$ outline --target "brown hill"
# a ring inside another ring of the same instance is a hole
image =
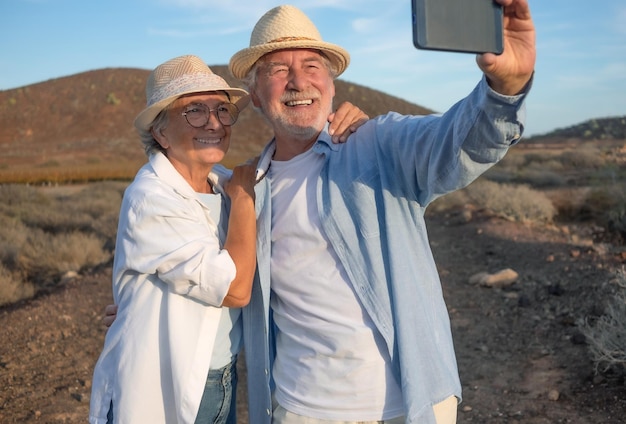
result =
[[[0,182],[55,181],[59,182],[114,178],[130,178],[144,161],[145,157],[132,124],[133,119],[145,104],[144,87],[149,71],[139,69],[109,68],[86,72],[0,92],[0,147],[3,153],[0,159]],[[351,101],[372,117],[391,110],[403,113],[421,114],[432,112],[425,108],[359,85],[338,80],[336,84],[336,105],[344,101]],[[241,115],[227,160],[228,165],[236,164],[258,153],[270,136],[269,128],[261,116],[252,108],[248,108]],[[239,85],[230,75],[225,65],[210,66],[232,85]]]
[[[591,119],[578,124],[563,128],[559,128],[547,133],[530,138],[527,142],[538,142],[553,141],[582,140],[586,141],[599,140],[609,141],[614,140],[626,140],[626,116],[610,117]]]

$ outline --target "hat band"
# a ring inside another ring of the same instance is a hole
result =
[[[165,99],[178,96],[189,92],[197,91],[198,92],[209,91],[228,90],[228,85],[219,75],[204,73],[197,73],[195,74],[186,74],[172,80],[163,86],[153,92],[148,102],[148,107]]]
[[[290,36],[286,37],[283,37],[272,40],[264,44],[279,43],[283,42],[300,41],[321,41],[312,38],[306,37],[301,37]]]

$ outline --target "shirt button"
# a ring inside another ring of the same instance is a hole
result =
[[[270,409],[266,409],[266,412],[268,416],[272,413],[271,412]]]

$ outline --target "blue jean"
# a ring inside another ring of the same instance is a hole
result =
[[[231,363],[217,370],[209,370],[203,394],[196,419],[194,424],[236,424],[236,390],[238,378],[236,365],[237,359],[235,358]],[[107,417],[107,424],[114,424],[112,402]]]
[[[197,424],[236,424],[236,390],[238,378],[235,359],[229,364],[222,368],[209,371],[203,395],[195,422]]]

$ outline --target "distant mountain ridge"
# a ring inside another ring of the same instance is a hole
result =
[[[77,180],[77,175],[97,173],[101,178],[131,178],[146,158],[132,123],[136,115],[145,105],[145,82],[150,71],[131,68],[107,68],[77,74],[0,92],[0,180],[13,182]],[[433,111],[382,92],[338,79],[336,83],[335,106],[346,100],[357,105],[372,117],[392,111],[404,114],[427,114]],[[272,135],[263,117],[250,106],[241,115],[234,129],[231,148],[224,163],[229,166],[239,163],[257,154]],[[543,142],[552,137],[606,138],[610,137],[626,139],[626,117],[591,120],[579,125],[529,139]],[[233,86],[240,85],[231,77],[226,65],[211,65],[212,70],[223,77]]]
[[[626,116],[617,116],[595,119],[591,119],[575,125],[555,130],[541,135],[533,136],[530,140],[561,139],[600,140],[626,140]]]
[[[132,123],[136,115],[145,106],[145,83],[150,71],[130,68],[107,68],[77,74],[10,90],[0,91],[0,148],[3,153],[0,157],[0,182],[34,171],[46,177],[49,173],[51,179],[62,178],[61,174],[80,167],[100,170],[100,175],[115,175],[115,169],[132,169],[132,173],[125,177],[132,177],[138,166],[145,162],[146,158]],[[431,110],[359,85],[338,80],[336,84],[335,104],[345,101],[353,102],[372,117],[392,110],[405,114],[428,114]],[[250,106],[242,112],[233,130],[231,148],[226,160],[227,165],[239,163],[257,154],[272,135],[264,119]],[[240,85],[231,77],[226,65],[211,65],[212,70],[223,77],[233,86]]]

